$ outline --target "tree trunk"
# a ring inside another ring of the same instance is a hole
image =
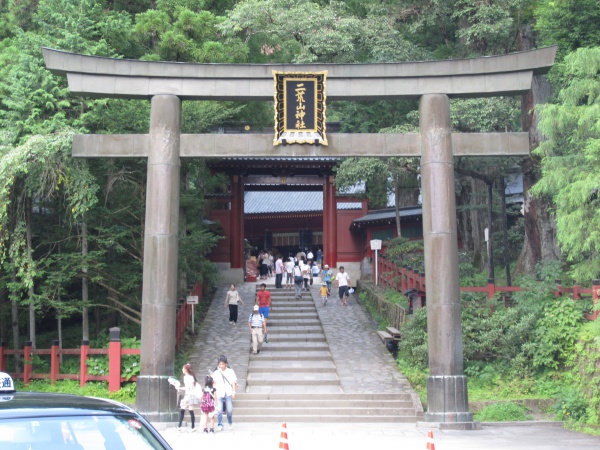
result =
[[[36,349],[36,327],[35,306],[35,302],[33,281],[32,279],[29,288],[28,286],[29,309],[29,338],[33,349]],[[27,196],[25,200],[25,213],[26,235],[27,252],[31,261],[33,262],[33,253],[31,217],[32,211],[32,200],[30,196]],[[33,268],[29,266],[29,270],[33,270]]]
[[[460,251],[469,253],[473,265],[480,270],[484,270],[487,257],[487,250],[485,241],[484,230],[486,226],[487,219],[486,214],[486,196],[481,194],[485,189],[485,182],[463,175],[460,179],[460,190],[457,200],[457,205],[461,205],[457,209],[458,229],[460,244],[462,244]]]
[[[556,236],[556,223],[550,212],[553,208],[548,198],[534,198],[529,194],[530,189],[541,177],[539,157],[531,155],[524,158],[521,163],[523,175],[523,205],[525,229],[524,245],[516,267],[517,273],[535,274],[535,265],[540,261],[561,259]],[[530,150],[534,150],[539,144],[542,138],[538,131],[539,118],[535,112],[535,106],[547,102],[551,95],[551,88],[550,84],[545,76],[534,76],[531,90],[526,94],[522,96],[521,108],[522,114],[522,129],[529,133]],[[529,28],[523,32],[518,51],[529,50],[534,47],[533,34]]]
[[[494,258],[494,252],[492,234],[493,236],[493,183],[491,182],[486,183],[487,187],[487,199],[488,229],[488,238],[487,243],[488,255],[488,281],[495,281]]]
[[[179,223],[180,241],[187,235],[187,216],[185,207],[180,204],[179,213]],[[182,264],[178,264],[179,280],[178,287],[179,285],[179,293],[184,292],[188,292],[189,288],[188,284],[187,273]],[[190,174],[188,163],[186,162],[181,165],[181,175],[182,191],[186,192],[189,190]]]
[[[11,298],[11,316],[13,335],[13,349],[16,350],[20,348],[20,334],[18,316],[18,305],[17,298],[18,294],[16,292],[12,292],[10,296]],[[20,359],[19,355],[15,355],[14,364],[15,372],[20,372]],[[11,277],[11,281],[15,286],[16,282],[16,271],[17,270],[13,269]]]
[[[506,275],[506,280],[507,286],[512,286],[510,266],[510,252],[508,236],[507,214],[506,209],[506,189],[505,178],[501,177],[501,190],[502,221],[503,243],[504,250],[503,253],[503,259],[505,267]]]
[[[82,278],[82,301],[84,305],[87,305],[89,299],[88,286],[88,276],[87,278],[88,269],[86,260],[88,253],[87,226],[85,217],[82,218],[81,235],[81,252],[84,263],[82,267],[82,271],[84,275]],[[82,340],[89,341],[89,312],[87,306],[83,306],[82,311]]]

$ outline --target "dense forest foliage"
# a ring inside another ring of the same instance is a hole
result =
[[[466,158],[456,160],[459,231],[464,248],[460,265],[475,273],[488,266],[483,228],[492,228],[498,266],[502,261],[506,241],[500,239],[502,216],[500,202],[504,179],[519,171],[524,176],[524,208],[509,208],[509,256],[518,274],[534,274],[540,261],[553,261],[554,277],[587,285],[600,276],[599,182],[595,166],[600,161],[600,4],[595,0],[181,0],[3,0],[0,7],[0,339],[17,348],[30,339],[35,347],[38,331],[62,329],[62,323],[81,323],[82,335],[72,338],[105,341],[108,327],[118,323],[132,336],[137,335],[140,321],[146,161],[134,159],[76,159],[69,156],[74,133],[147,133],[149,121],[149,101],[83,98],[69,93],[65,80],[46,71],[40,50],[44,46],[91,55],[148,60],[237,63],[298,62],[360,63],[477,57],[520,51],[548,45],[558,45],[557,63],[548,76],[535,77],[532,93],[519,98],[452,100],[452,122],[456,132],[529,131],[533,155],[522,159]],[[195,280],[214,284],[216,271],[206,257],[220,237],[207,227],[204,192],[226,188],[226,179],[209,174],[202,160],[182,161],[179,271],[182,296]],[[415,189],[418,160],[349,159],[339,164],[338,189],[363,181],[372,206],[384,206],[389,192],[395,192],[400,206],[403,191]],[[365,102],[334,102],[328,106],[328,120],[340,122],[343,132],[412,132],[419,126],[415,100]],[[208,132],[224,125],[263,127],[272,121],[271,105],[251,103],[183,102],[183,133]],[[547,367],[549,355],[539,355],[536,367]],[[494,223],[487,223],[488,203],[494,214]]]

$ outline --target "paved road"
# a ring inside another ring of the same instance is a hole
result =
[[[410,387],[396,367],[393,359],[375,333],[373,324],[354,297],[347,308],[332,300],[326,308],[318,306],[319,315],[345,392],[389,392],[410,391]],[[545,425],[525,424],[485,424],[480,431],[433,430],[435,450],[503,449],[552,450],[581,449],[600,450],[600,438],[566,430],[555,424]],[[389,449],[426,449],[428,428],[422,428],[414,424],[336,424],[288,423],[287,428],[289,448],[295,450],[343,449],[348,450]],[[240,312],[237,326],[228,325],[228,310],[223,306],[227,287],[219,288],[210,307],[190,359],[199,376],[215,368],[219,354],[225,354],[236,372],[241,386],[245,390],[250,346],[247,319],[251,311],[257,282],[237,286],[246,305]],[[175,450],[188,450],[198,445],[216,445],[222,448],[240,447],[246,450],[279,448],[282,423],[235,423],[234,409],[234,428],[209,436],[196,433],[181,433],[170,427],[160,430],[164,424],[156,425]],[[312,293],[320,306],[317,296],[318,283],[314,283]],[[272,278],[267,284],[274,283]]]
[[[288,423],[287,428],[288,442],[290,450],[359,450],[378,449],[425,450],[427,442],[427,434],[430,429],[420,428],[413,424],[312,424]],[[435,450],[511,450],[515,449],[532,450],[600,450],[600,438],[566,430],[559,426],[537,426],[528,424],[506,426],[488,425],[477,431],[448,431],[432,430]],[[163,435],[175,450],[188,450],[209,444],[211,448],[255,450],[266,450],[279,448],[282,424],[234,424],[234,429],[219,432],[212,436],[193,433],[179,433],[172,429],[163,430]]]

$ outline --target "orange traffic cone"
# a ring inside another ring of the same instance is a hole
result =
[[[426,450],[435,450],[435,446],[433,438],[433,432],[430,430],[427,435],[427,441]]]
[[[280,436],[280,440],[279,449],[282,449],[289,450],[287,432],[287,427],[285,422],[284,424],[283,422]]]

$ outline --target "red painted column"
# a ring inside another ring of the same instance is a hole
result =
[[[51,384],[54,384],[58,379],[58,375],[60,370],[59,351],[59,341],[54,339],[51,348],[51,361],[50,376]]]
[[[24,348],[24,355],[23,378],[24,384],[29,384],[33,367],[32,366],[32,341],[26,341]]]
[[[324,185],[323,214],[323,231],[324,253],[324,263],[329,265],[331,268],[335,268],[337,263],[337,203],[335,187],[333,183],[334,177],[329,175]]]
[[[86,362],[88,358],[89,350],[89,340],[82,340],[80,350],[80,377],[79,379],[80,383],[80,387],[84,387],[87,381],[88,369]]]
[[[329,210],[330,208],[328,203],[330,187],[327,178],[323,185],[323,222],[322,226],[323,230],[323,264],[326,264],[332,267],[330,263],[331,241],[331,237],[329,229],[330,214]]]
[[[108,376],[109,392],[114,392],[120,390],[121,384],[121,350],[120,329],[119,327],[109,328],[110,338],[108,355],[109,357],[109,374]]]
[[[243,268],[243,208],[244,204],[243,189],[243,184],[239,175],[233,175],[231,182],[231,193],[232,197],[231,204],[231,225],[230,229],[231,234],[230,239],[230,260],[231,268]]]

